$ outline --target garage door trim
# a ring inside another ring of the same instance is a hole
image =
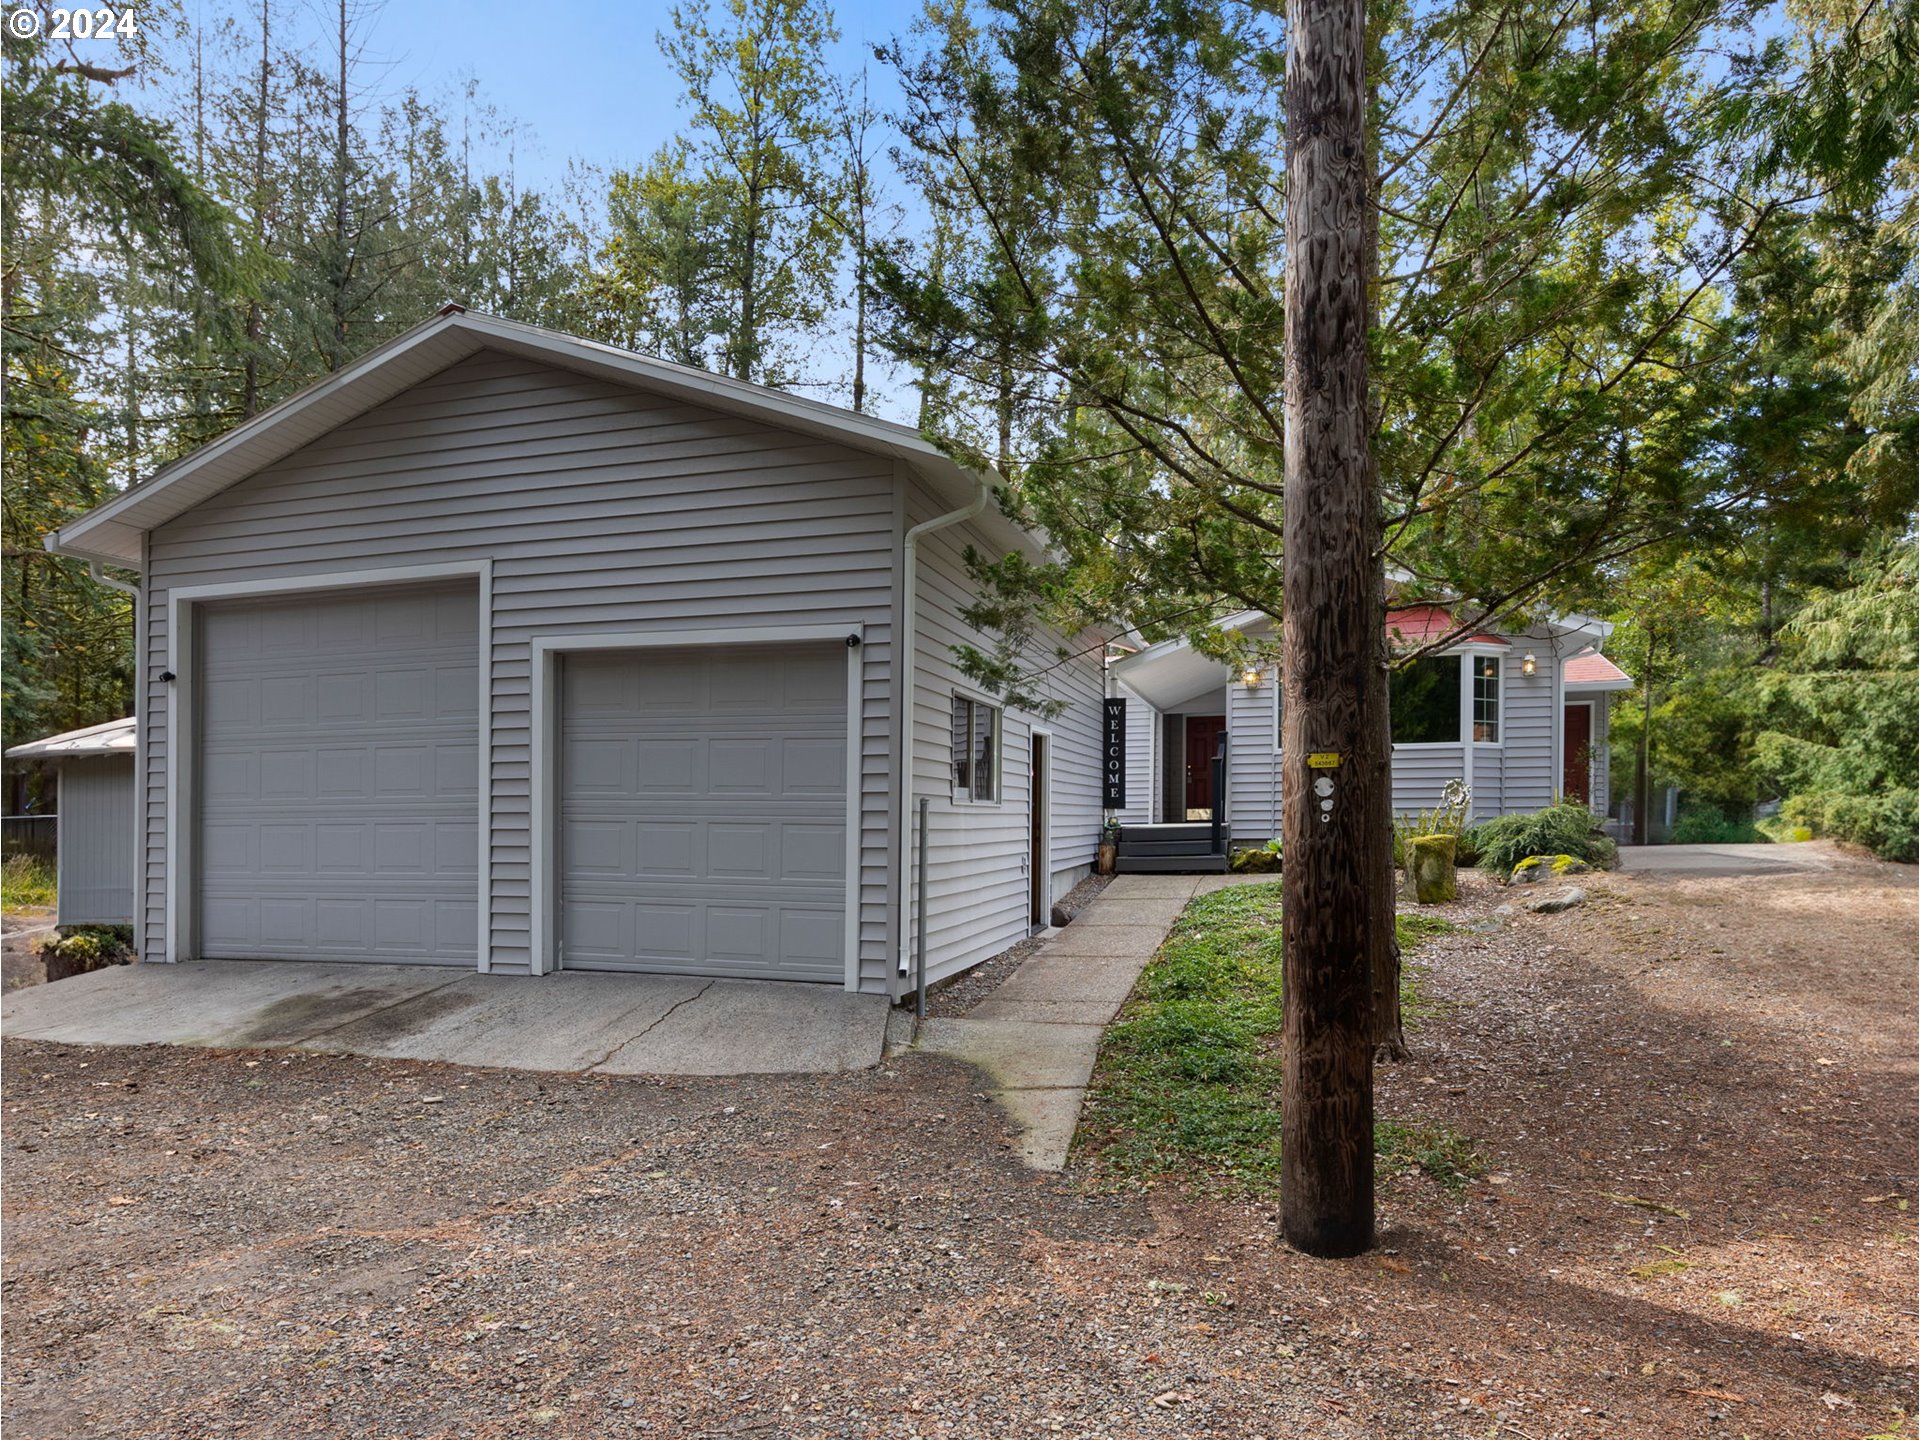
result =
[[[859,985],[861,744],[863,625],[845,624],[538,635],[531,637],[531,864],[533,875],[530,922],[533,973],[544,974],[556,969],[559,879],[553,837],[559,811],[558,743],[561,723],[556,660],[562,654],[602,651],[840,642],[847,648],[847,756],[844,933],[845,989],[857,990]]]
[[[195,958],[199,946],[194,931],[198,877],[193,842],[199,816],[189,812],[197,792],[197,742],[181,742],[198,734],[195,605],[261,596],[291,597],[455,579],[474,579],[478,586],[478,810],[480,851],[477,882],[478,938],[477,969],[491,969],[490,763],[493,725],[491,699],[492,565],[483,560],[354,570],[278,578],[177,587],[168,592],[168,672],[176,678],[168,685],[165,843],[166,925],[164,960],[171,962]],[[140,826],[146,828],[145,796],[138,796]]]

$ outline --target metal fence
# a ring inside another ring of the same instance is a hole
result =
[[[51,861],[56,856],[56,816],[52,814],[37,815],[0,816],[0,856],[9,857],[18,854],[30,855]]]

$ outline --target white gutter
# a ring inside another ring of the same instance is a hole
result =
[[[917,609],[918,543],[921,536],[977,518],[985,509],[991,493],[988,479],[975,475],[976,496],[968,505],[934,517],[908,529],[903,540],[903,579],[902,632],[896,646],[896,702],[902,707],[899,818],[899,923],[898,974],[911,974],[911,918],[912,854],[915,742],[915,703],[917,692]]]
[[[128,595],[138,601],[140,594],[139,588],[132,584],[115,579],[104,574],[101,569],[101,561],[88,561],[88,573],[93,580],[109,588]]]

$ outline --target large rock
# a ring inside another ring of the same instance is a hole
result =
[[[1587,899],[1587,892],[1576,886],[1569,886],[1555,892],[1530,897],[1525,903],[1525,908],[1533,913],[1544,914],[1558,913],[1572,908]]]
[[[1569,854],[1554,855],[1536,855],[1525,858],[1516,864],[1509,878],[1509,884],[1527,884],[1550,878],[1557,879],[1568,875],[1588,872],[1591,867],[1583,860]]]
[[[1448,834],[1411,837],[1406,846],[1407,875],[1405,893],[1418,904],[1450,903],[1458,897],[1455,873],[1455,837]]]

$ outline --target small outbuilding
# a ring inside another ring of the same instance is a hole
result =
[[[56,831],[57,900],[56,921],[59,925],[132,925],[134,917],[136,720],[128,717],[18,745],[4,752],[7,760],[39,762],[53,767],[57,772]]]

